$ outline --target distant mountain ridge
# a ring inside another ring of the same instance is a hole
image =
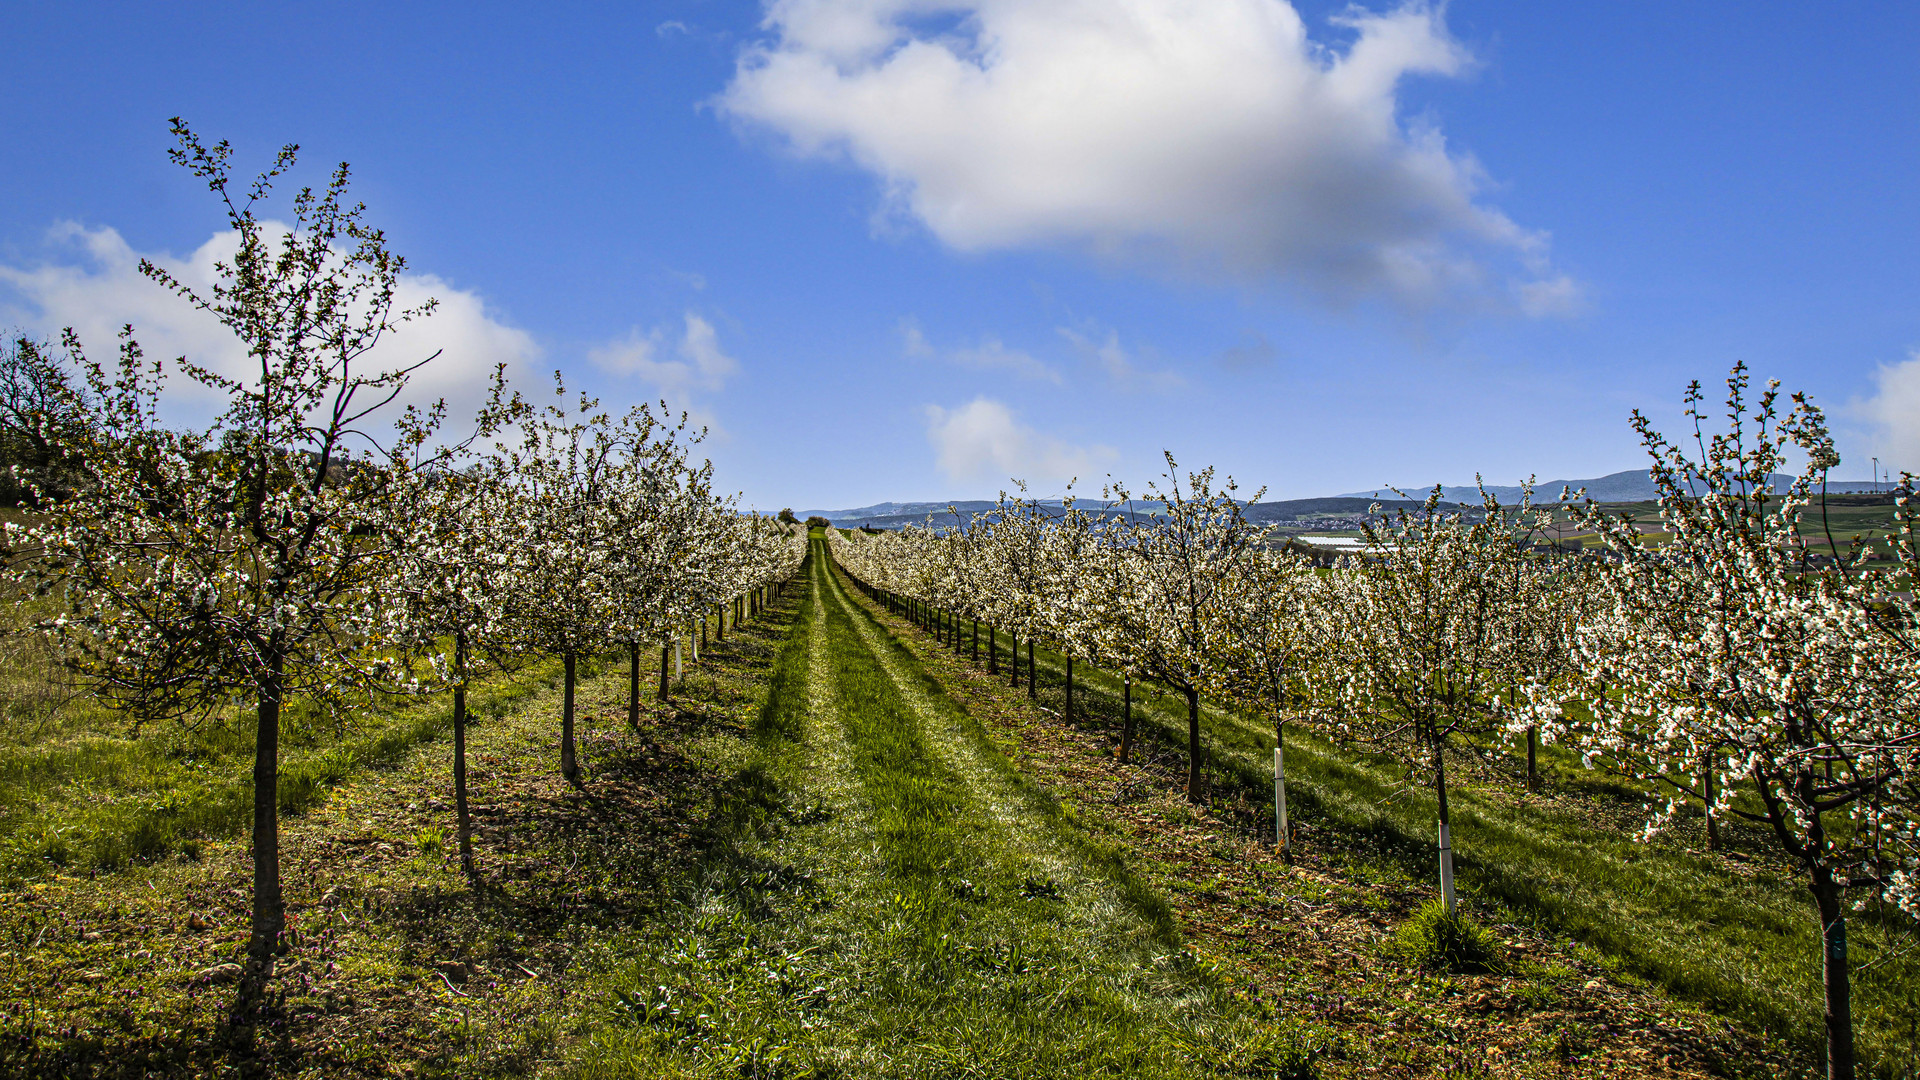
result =
[[[1657,493],[1647,469],[1622,471],[1591,479],[1546,481],[1534,484],[1535,501],[1556,501],[1563,489],[1586,489],[1587,497],[1597,502],[1637,502],[1657,499]],[[1473,485],[1445,485],[1442,498],[1450,502],[1479,503],[1479,490]],[[1877,488],[1871,481],[1830,481],[1827,491],[1837,494],[1871,491]],[[1519,499],[1522,490],[1519,485],[1489,485],[1484,489],[1506,504]],[[1346,493],[1349,498],[1395,498],[1392,489],[1384,487],[1374,491]],[[1399,491],[1422,500],[1433,485],[1400,486]],[[1772,479],[1777,489],[1785,489],[1796,477],[1775,473]],[[1877,486],[1883,490],[1888,486],[1883,483]]]
[[[949,510],[957,510],[963,519],[997,506],[994,500],[958,500],[951,502],[884,502],[850,509],[794,511],[801,518],[821,516],[841,528],[865,527],[888,528],[924,524],[930,515],[940,524],[953,521]],[[1248,504],[1247,516],[1258,523],[1299,522],[1364,515],[1375,502],[1389,509],[1402,501],[1385,487],[1368,492],[1354,492],[1336,496]],[[1648,501],[1657,497],[1647,470],[1627,470],[1585,480],[1554,480],[1534,485],[1535,501],[1546,503],[1556,502],[1563,488],[1586,489],[1587,496],[1597,502],[1615,503]],[[1442,498],[1449,502],[1479,503],[1478,489],[1471,485],[1446,485]],[[1522,489],[1517,485],[1487,485],[1486,490],[1508,505],[1517,501]],[[1870,481],[1834,481],[1827,490],[1837,494],[1875,490]],[[1399,488],[1416,502],[1423,499],[1432,486],[1412,486]],[[1776,473],[1775,484],[1783,488],[1795,478]],[[1092,510],[1100,503],[1087,499],[1081,504]],[[1137,512],[1150,512],[1151,504],[1139,503]],[[1043,505],[1060,506],[1060,500],[1042,500]],[[1325,527],[1340,527],[1330,520]]]
[[[961,500],[949,504],[926,502],[904,503],[890,502],[846,510],[795,511],[802,518],[820,516],[841,528],[865,527],[891,529],[909,525],[925,525],[930,516],[935,526],[955,523],[951,511],[957,511],[963,521],[975,514],[993,509],[998,503],[990,500]],[[1352,518],[1363,515],[1376,503],[1387,506],[1416,504],[1360,497],[1330,497],[1247,504],[1246,514],[1249,519],[1262,524],[1324,518]],[[1137,501],[1133,505],[1134,514],[1153,514],[1161,504]],[[1081,503],[1087,510],[1098,510],[1103,506],[1095,500]],[[1041,500],[1042,505],[1056,507],[1061,505],[1060,500]],[[1327,527],[1343,527],[1331,521]]]

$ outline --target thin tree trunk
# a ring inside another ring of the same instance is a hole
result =
[[[263,974],[270,969],[285,927],[285,913],[279,873],[278,800],[278,744],[284,682],[284,657],[276,650],[269,654],[268,671],[260,681],[254,771],[252,854],[253,864],[252,922],[248,950]]]
[[[1705,823],[1708,851],[1721,851],[1721,842],[1718,817],[1715,805],[1717,799],[1712,761],[1712,754],[1710,750],[1705,756],[1703,763],[1703,799],[1705,806]]]
[[[970,645],[971,662],[977,666],[979,658],[979,648],[978,633],[979,623],[977,619],[970,619],[970,634],[971,638]]]
[[[1066,679],[1065,692],[1065,719],[1070,722],[1073,718],[1074,660],[1072,654],[1068,651],[1065,662]]]
[[[1454,868],[1450,829],[1450,812],[1443,749],[1436,739],[1433,746],[1433,756],[1436,773],[1436,787],[1438,806],[1439,866],[1441,890],[1446,913],[1451,916],[1456,912],[1456,900],[1454,884]]]
[[[1030,636],[1027,643],[1027,670],[1029,698],[1037,700],[1035,653],[1035,640]]]
[[[1189,771],[1187,791],[1190,804],[1199,804],[1205,801],[1204,780],[1204,770],[1200,732],[1199,696],[1196,688],[1188,688],[1183,691],[1187,701],[1189,725]]]
[[[627,719],[630,730],[637,730],[639,717],[640,655],[639,643],[637,639],[630,643],[629,697]]]
[[[1538,730],[1536,725],[1530,725],[1527,729],[1527,774],[1526,789],[1530,792],[1537,792],[1539,788],[1539,783],[1537,763]]]
[[[1822,924],[1823,968],[1827,1046],[1827,1080],[1854,1080],[1856,1072],[1845,923],[1840,887],[1826,866],[1815,869],[1813,887]]]
[[[564,677],[561,760],[561,773],[569,783],[578,784],[578,774],[574,733],[576,656],[570,650],[563,654]]]
[[[1019,648],[1019,640],[1017,634],[1010,632],[1010,661],[1009,665],[1010,677],[1010,686],[1016,688],[1020,685],[1021,667]]]
[[[670,700],[668,676],[669,672],[668,666],[670,650],[668,644],[662,643],[659,676],[658,699],[663,702]]]
[[[996,627],[989,623],[988,662],[988,674],[998,674],[997,633]]]
[[[1130,763],[1130,754],[1133,740],[1134,726],[1131,704],[1131,677],[1123,677],[1123,723],[1119,760],[1122,765]]]
[[[455,682],[453,702],[454,724],[454,766],[453,771],[456,817],[456,832],[462,870],[470,878],[476,874],[472,850],[467,778],[466,739],[466,640],[463,634],[456,634],[454,666]]]

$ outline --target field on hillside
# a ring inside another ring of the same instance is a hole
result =
[[[5,638],[6,731],[0,745],[0,815],[8,836],[0,888],[0,1074],[41,1075],[956,1077],[1589,1077],[1813,1076],[1818,1071],[1816,933],[1804,895],[1756,838],[1730,827],[1726,854],[1704,853],[1698,813],[1652,845],[1632,842],[1646,791],[1602,778],[1549,747],[1540,794],[1491,781],[1459,788],[1455,824],[1464,906],[1483,934],[1469,963],[1433,957],[1419,927],[1431,891],[1431,800],[1380,763],[1290,735],[1288,758],[1298,842],[1287,859],[1272,846],[1271,731],[1226,709],[1206,709],[1207,804],[1184,798],[1185,706],[1136,687],[1139,742],[1118,762],[1119,681],[1082,663],[1068,716],[1062,656],[1037,650],[1038,686],[1011,687],[964,634],[948,644],[866,596],[830,562],[817,529],[811,557],[779,600],[714,643],[629,727],[622,658],[597,658],[580,672],[581,783],[559,777],[557,665],[544,657],[486,678],[469,741],[479,866],[468,878],[452,850],[447,702],[393,698],[351,720],[305,713],[292,728],[280,792],[293,934],[263,998],[237,995],[246,921],[249,726],[245,713],[137,732],[88,699],[16,623]],[[1857,1017],[1870,1076],[1914,1069],[1920,968],[1857,917]]]

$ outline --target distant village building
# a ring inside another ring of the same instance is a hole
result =
[[[1290,548],[1313,559],[1317,566],[1332,567],[1342,558],[1363,556],[1372,550],[1362,538],[1346,536],[1320,536],[1302,535],[1289,538],[1288,544]]]

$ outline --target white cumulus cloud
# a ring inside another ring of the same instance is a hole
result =
[[[1897,478],[1902,469],[1920,474],[1920,350],[1916,350],[1907,360],[1891,365],[1880,365],[1875,374],[1876,392],[1869,398],[1852,401],[1848,412],[1871,425],[1869,454],[1878,456],[1881,466]]]
[[[738,371],[738,362],[721,350],[716,330],[709,321],[692,311],[685,312],[683,326],[676,336],[660,326],[644,333],[636,328],[624,339],[589,350],[589,361],[610,374],[637,377],[653,385],[670,398],[684,398],[697,391],[718,391],[724,387],[726,379]],[[674,352],[671,358],[662,355],[670,340]]]
[[[1020,422],[1003,402],[979,396],[966,405],[950,410],[933,404],[925,407],[928,440],[935,452],[938,466],[951,480],[964,481],[1016,479],[1029,482],[1065,481],[1090,475],[1097,462],[1111,460],[1116,452],[1104,446],[1078,447],[1042,433]]]
[[[0,294],[9,296],[9,318],[47,336],[72,326],[92,360],[111,362],[121,326],[130,323],[148,357],[166,360],[181,356],[226,376],[244,380],[258,375],[237,338],[214,318],[140,274],[141,257],[169,270],[203,295],[210,295],[217,261],[230,261],[237,250],[237,233],[219,232],[186,257],[135,251],[116,230],[63,223],[52,233],[53,246],[71,258],[32,267],[0,266]],[[368,373],[414,364],[439,351],[439,356],[415,372],[401,401],[423,405],[441,397],[447,400],[455,426],[484,400],[489,375],[500,362],[522,375],[542,351],[526,332],[497,320],[477,293],[453,287],[436,275],[407,273],[397,282],[395,310],[417,307],[431,297],[439,302],[433,314],[406,324],[383,340],[361,364]],[[170,399],[181,412],[201,413],[218,403],[211,394],[178,375],[168,381]],[[285,225],[267,222],[269,233],[285,232]]]
[[[890,208],[918,220],[947,244],[964,251],[1059,244],[1123,257],[1170,258],[1185,265],[1259,278],[1285,277],[1338,300],[1382,294],[1415,308],[1457,304],[1557,315],[1578,307],[1579,287],[1548,264],[1545,238],[1478,200],[1485,178],[1475,160],[1450,149],[1437,128],[1401,118],[1397,88],[1407,75],[1460,76],[1473,59],[1446,30],[1439,8],[1415,2],[1383,14],[1353,9],[1333,21],[1350,40],[1343,50],[1313,39],[1295,8],[1279,0],[770,0],[764,23],[770,39],[745,51],[718,105],[733,118],[775,132],[798,154],[847,159],[880,179]]]
[[[671,410],[686,412],[697,425],[704,426],[717,438],[729,437],[717,415],[697,399],[703,394],[719,392],[739,368],[738,361],[723,350],[712,322],[692,311],[685,311],[680,328],[657,327],[645,332],[636,327],[626,338],[588,350],[588,360],[606,373],[646,381]]]

